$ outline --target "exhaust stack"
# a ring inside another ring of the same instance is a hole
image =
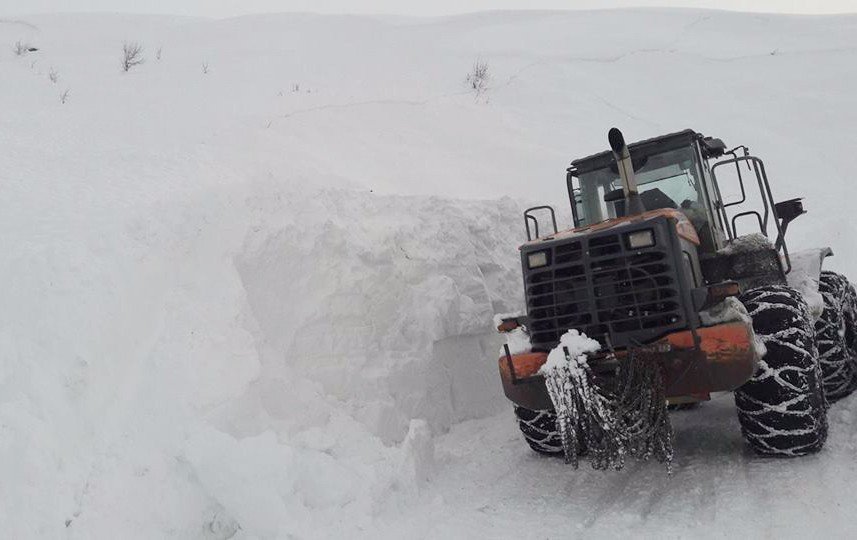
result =
[[[629,150],[625,142],[623,135],[619,129],[615,128],[611,128],[608,134],[609,143],[612,149],[622,183],[625,197],[625,206],[627,215],[632,215],[646,212],[643,206],[638,193],[633,165]]]

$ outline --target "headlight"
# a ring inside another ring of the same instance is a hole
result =
[[[528,254],[528,265],[530,269],[542,267],[548,265],[548,256],[547,251],[539,251]]]
[[[649,229],[645,230],[628,233],[626,237],[629,248],[633,249],[637,249],[651,247],[655,245],[653,230]]]

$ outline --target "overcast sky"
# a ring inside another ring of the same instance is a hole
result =
[[[582,9],[641,6],[651,7],[658,6],[691,7],[786,13],[826,13],[857,12],[857,0],[422,0],[174,0],[0,0],[0,16],[53,12],[82,11],[157,13],[224,17],[252,13],[281,12],[353,13],[373,13],[415,15],[438,15],[497,9]]]

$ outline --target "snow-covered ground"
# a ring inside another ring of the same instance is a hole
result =
[[[857,275],[851,149],[857,147],[857,17],[776,16],[695,11],[642,10],[559,13],[488,13],[437,19],[277,15],[218,20],[116,15],[53,15],[0,20],[0,408],[0,523],[9,538],[539,537],[606,536],[849,536],[857,505],[850,493],[857,476],[857,397],[836,404],[831,412],[831,438],[821,455],[790,461],[758,459],[743,449],[730,395],[676,417],[676,465],[671,479],[658,464],[635,465],[618,474],[576,470],[532,454],[519,437],[496,375],[497,338],[490,329],[493,314],[519,310],[522,298],[516,246],[523,238],[521,209],[531,202],[557,203],[567,224],[563,170],[571,159],[606,148],[606,129],[616,124],[632,140],[690,127],[751,148],[765,159],[777,199],[803,196],[809,212],[789,229],[792,250],[828,243],[836,254],[829,267]],[[463,80],[477,58],[489,63],[489,91],[476,99]],[[118,65],[124,40],[142,42],[146,62],[123,74]],[[12,48],[19,39],[40,49],[17,57]]]

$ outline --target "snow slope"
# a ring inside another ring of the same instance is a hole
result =
[[[520,212],[529,202],[554,201],[564,217],[564,168],[572,158],[603,149],[606,129],[617,124],[633,139],[690,127],[751,147],[766,160],[778,199],[803,196],[810,213],[789,230],[792,249],[828,243],[836,254],[829,266],[857,274],[848,200],[856,196],[847,149],[855,146],[855,17],[790,17],[695,11],[642,10],[559,13],[487,13],[432,20],[275,14],[222,20],[112,15],[53,15],[0,21],[0,246],[0,474],[0,523],[8,537],[147,538],[399,537],[684,535],[796,536],[820,531],[845,536],[856,506],[846,490],[855,478],[854,398],[834,406],[829,446],[820,456],[789,462],[758,460],[743,451],[729,395],[677,420],[676,475],[667,479],[657,464],[608,475],[568,469],[530,454],[517,434],[497,379],[492,315],[521,308],[517,246],[523,236]],[[493,77],[487,94],[476,100],[462,82],[476,58],[487,60]],[[123,75],[118,64],[123,40],[142,41],[147,62]],[[19,39],[41,50],[18,58],[10,48]]]

